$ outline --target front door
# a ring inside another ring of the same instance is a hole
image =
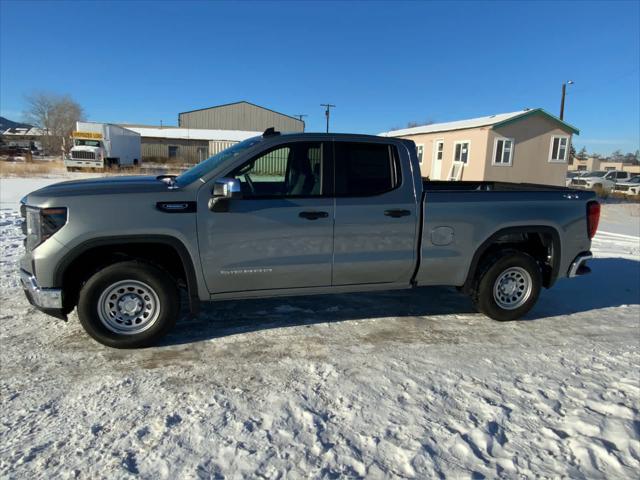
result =
[[[198,234],[202,265],[208,289],[211,294],[228,292],[330,286],[333,243],[333,225],[334,207],[329,188],[325,183],[326,171],[322,142],[292,142],[261,153],[225,176],[240,179],[243,194],[242,198],[229,200],[229,212],[211,212],[206,206],[213,185],[207,187],[198,202]]]
[[[395,146],[383,143],[361,143],[335,141],[335,183],[336,205],[335,215],[333,285],[386,284],[409,281],[415,267],[417,223],[419,216],[416,206],[415,191],[411,175],[406,171],[404,176],[399,164],[399,153]]]
[[[432,180],[441,180],[442,170],[443,154],[444,140],[436,140],[434,143],[433,159],[431,173],[428,177]]]

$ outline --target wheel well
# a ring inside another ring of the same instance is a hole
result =
[[[95,246],[87,249],[73,259],[58,275],[58,283],[64,291],[64,310],[68,312],[72,310],[77,303],[80,290],[82,286],[94,273],[107,266],[120,261],[135,260],[146,262],[164,270],[172,276],[181,288],[188,288],[191,300],[193,297],[192,286],[187,269],[179,253],[172,245],[164,243],[123,243]]]
[[[463,290],[467,292],[471,291],[475,282],[477,273],[486,259],[505,249],[514,249],[529,254],[540,264],[543,286],[547,288],[551,287],[557,278],[560,265],[560,243],[559,236],[556,230],[550,227],[539,227],[532,230],[517,228],[504,230],[496,233],[483,243],[474,256]]]

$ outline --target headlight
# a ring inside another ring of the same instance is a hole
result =
[[[31,207],[26,207],[26,246],[27,250],[31,250],[35,248],[54,234],[66,224],[67,220],[67,208],[50,208],[42,209]]]

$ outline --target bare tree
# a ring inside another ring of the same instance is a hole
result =
[[[25,97],[27,106],[24,115],[26,121],[43,130],[43,149],[51,155],[68,149],[71,144],[70,139],[76,123],[84,118],[83,108],[68,95],[61,95],[44,92],[36,92]]]

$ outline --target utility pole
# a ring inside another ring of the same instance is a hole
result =
[[[563,82],[562,87],[561,102],[560,109],[560,117],[559,115],[560,120],[563,120],[564,114],[565,101],[566,91],[566,86],[568,85],[572,85],[575,83],[571,80],[570,80],[566,82]]]
[[[330,110],[330,108],[335,108],[336,106],[337,105],[329,104],[321,104],[321,106],[326,107],[325,113],[326,119],[326,131],[328,134],[329,130]]]

